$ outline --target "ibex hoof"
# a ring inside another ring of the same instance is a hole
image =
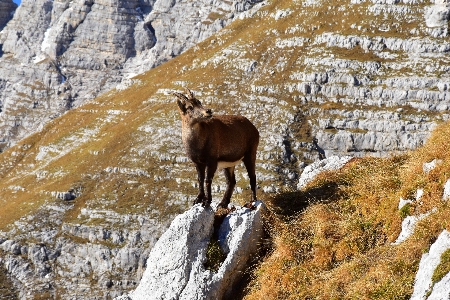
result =
[[[196,198],[193,203],[193,205],[199,204],[202,203],[202,205],[204,200],[201,198]]]
[[[227,209],[228,207],[228,203],[222,202],[221,202],[217,205],[217,209],[222,208]]]
[[[206,208],[210,207],[211,202],[206,200],[202,202],[202,207]]]
[[[248,203],[244,204],[244,207],[247,208],[252,209],[250,210],[255,210],[256,208],[256,207],[253,203],[255,202],[246,202]]]

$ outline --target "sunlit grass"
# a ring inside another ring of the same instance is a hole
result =
[[[302,191],[296,194],[283,193],[272,198],[268,205],[275,214],[277,219],[272,228],[275,244],[273,252],[261,265],[255,273],[250,292],[246,299],[298,299],[405,299],[410,297],[420,258],[443,229],[449,229],[448,215],[450,211],[449,205],[441,200],[444,182],[448,179],[450,168],[450,151],[447,146],[450,142],[450,124],[446,123],[437,128],[425,146],[406,155],[383,158],[369,158],[354,159],[339,171],[322,173]],[[399,245],[392,245],[401,230],[401,220],[404,215],[430,211],[434,206],[438,210],[431,216],[418,223],[414,235]],[[407,212],[397,210],[400,196],[409,195],[419,187],[425,190],[424,196],[409,207]],[[422,169],[423,164],[436,158],[443,161],[427,175]],[[436,271],[435,280],[447,273],[448,263],[445,255],[441,268]],[[295,218],[285,218],[296,214],[291,209],[298,211]],[[317,191],[321,191],[322,198],[317,197]]]

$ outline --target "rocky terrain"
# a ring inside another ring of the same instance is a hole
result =
[[[14,13],[14,17],[4,26],[16,6],[12,1],[2,0],[0,19],[0,50],[0,122],[0,149],[7,147],[24,137],[40,129],[48,121],[114,87],[120,82],[154,67],[181,53],[206,38],[232,21],[239,13],[248,9],[253,5],[252,0],[230,1],[158,1],[154,0],[136,1],[50,1],[46,0],[32,1],[24,0]]]
[[[144,271],[149,251],[174,217],[188,208],[196,194],[196,175],[182,148],[180,122],[171,92],[188,86],[216,114],[227,113],[244,114],[257,126],[261,135],[257,164],[258,196],[264,199],[268,193],[298,188],[300,174],[307,165],[317,160],[322,149],[325,155],[378,156],[410,150],[422,145],[436,124],[449,119],[450,90],[448,24],[448,3],[416,1],[356,1],[352,0],[263,2],[199,1],[144,2],[28,1],[24,0],[1,32],[0,83],[0,129],[4,152],[0,154],[0,261],[21,300],[35,297],[79,299],[104,299],[122,295],[135,288]],[[236,189],[232,201],[244,202],[249,199],[248,181],[242,167],[238,167]],[[220,199],[225,187],[223,176],[218,173],[213,183],[214,201]],[[135,75],[153,67],[149,72]]]
[[[168,229],[161,237],[150,253],[146,270],[137,288],[127,295],[115,299],[117,300],[148,299],[211,299],[234,298],[236,290],[233,286],[242,275],[251,258],[257,255],[258,246],[263,236],[263,216],[265,208],[263,202],[257,202],[253,209],[239,207],[224,217],[222,223],[218,222],[213,210],[203,208],[199,205],[176,217]],[[219,265],[214,269],[210,260],[217,260]],[[213,255],[214,251],[222,253]]]
[[[10,21],[14,14],[14,12],[17,7],[17,5],[12,1],[7,0],[4,0],[0,1],[0,30],[2,30],[6,24]]]

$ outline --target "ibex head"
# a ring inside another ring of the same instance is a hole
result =
[[[186,88],[187,98],[184,94],[175,92],[171,94],[175,95],[178,99],[177,100],[178,107],[182,118],[188,116],[191,118],[210,118],[212,115],[211,109],[204,108],[199,100],[195,98],[193,94],[190,90]]]

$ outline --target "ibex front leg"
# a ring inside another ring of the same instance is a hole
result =
[[[198,195],[193,204],[203,203],[205,199],[204,183],[205,179],[205,171],[206,167],[205,165],[197,164],[196,163],[196,167],[198,176]]]
[[[212,180],[214,176],[214,174],[217,168],[217,162],[209,164],[206,167],[206,181],[205,179],[206,185],[206,198],[203,203],[204,208],[205,207],[209,207],[212,201],[212,195],[211,190]]]

